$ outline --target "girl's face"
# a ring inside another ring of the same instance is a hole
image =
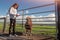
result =
[[[18,7],[18,5],[15,5],[15,9],[19,8]]]

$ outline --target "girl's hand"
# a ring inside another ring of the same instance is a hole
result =
[[[21,15],[20,14],[16,14],[17,17]]]

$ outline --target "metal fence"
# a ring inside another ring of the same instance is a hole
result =
[[[24,20],[26,19],[24,18],[26,15],[34,15],[34,14],[39,14],[40,15],[40,14],[45,14],[45,13],[55,12],[55,10],[43,11],[43,12],[33,12],[33,13],[28,13],[28,14],[26,14],[24,13],[26,10],[33,10],[33,9],[37,9],[37,8],[43,8],[48,6],[52,6],[53,5],[55,6],[55,3],[47,4],[46,5],[36,6],[36,7],[31,7],[32,8],[22,9],[22,10],[18,10],[18,12],[21,12],[22,11],[22,19],[21,20],[22,20],[22,29],[24,27],[24,23],[25,21]],[[46,20],[45,21],[42,21],[40,20],[40,21],[32,21],[32,22],[48,22],[49,23],[49,22],[55,22],[55,28],[45,28],[46,30],[50,29],[51,30],[51,29],[55,29],[55,35],[56,35],[56,20],[53,21],[46,21]],[[55,17],[39,17],[39,18],[31,18],[33,20],[33,19],[48,19],[48,18],[55,18]],[[45,32],[45,31],[41,30],[40,31],[39,30],[35,32]],[[42,24],[42,25],[46,25],[47,24],[37,23],[41,25]],[[35,26],[33,26],[33,29]],[[48,31],[46,31],[47,33]],[[37,11],[37,10],[36,11]],[[51,23],[52,24],[52,23]],[[33,24],[34,25],[34,24]],[[37,26],[36,26],[37,27]],[[42,26],[41,26],[42,27]]]

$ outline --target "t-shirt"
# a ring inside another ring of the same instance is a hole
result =
[[[16,17],[17,11],[18,10],[13,7],[11,7],[9,13],[11,19],[15,19]]]

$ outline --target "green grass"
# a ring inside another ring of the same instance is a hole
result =
[[[56,36],[53,34],[56,34],[56,26],[50,26],[42,25],[44,26],[37,25],[33,25],[32,30],[33,35],[34,34],[38,34],[47,35],[53,35]],[[25,30],[24,26],[23,29],[21,24],[17,24],[15,30],[16,28],[16,31],[20,32],[24,32]],[[8,23],[7,23],[5,32],[6,31],[8,31],[9,27]],[[0,22],[0,30],[2,30],[3,26],[2,22],[1,24]]]

